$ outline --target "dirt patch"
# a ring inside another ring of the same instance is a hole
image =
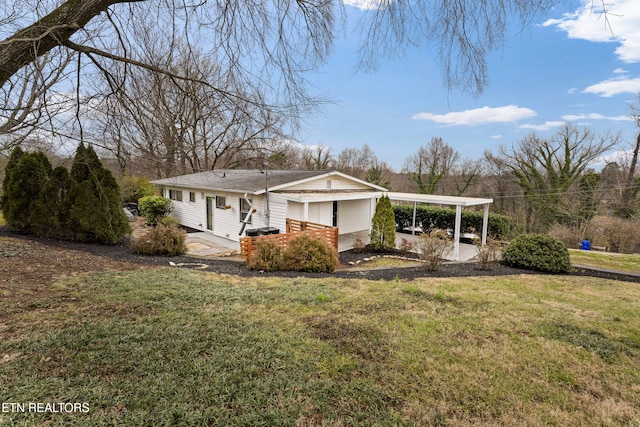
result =
[[[361,325],[331,317],[322,317],[316,316],[307,318],[306,317],[305,322],[311,330],[313,336],[327,342],[340,351],[347,353],[355,354],[366,360],[375,361],[383,361],[388,357],[389,351],[389,347],[385,335],[379,330],[366,325]]]

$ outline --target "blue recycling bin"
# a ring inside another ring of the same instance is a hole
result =
[[[590,241],[588,240],[583,240],[582,243],[582,247],[581,245],[582,250],[590,250]]]

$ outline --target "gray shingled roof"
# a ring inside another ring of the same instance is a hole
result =
[[[210,190],[253,193],[254,194],[263,192],[265,188],[265,174],[259,170],[244,170],[235,169],[231,170],[216,170],[167,178],[150,181],[156,185],[183,187],[205,190]],[[268,170],[269,187],[271,188],[290,183],[310,178],[327,174],[333,171],[321,170],[312,171],[304,170]]]

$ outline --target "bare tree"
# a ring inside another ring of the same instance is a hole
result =
[[[454,148],[447,144],[439,137],[435,137],[425,146],[421,146],[416,154],[409,157],[405,162],[404,170],[409,174],[409,179],[418,185],[418,192],[422,194],[434,194],[436,187],[443,177],[448,176],[453,167],[459,158],[459,154]]]
[[[502,147],[501,152],[505,160],[505,164],[522,190],[529,204],[527,223],[527,231],[538,229],[544,230],[556,222],[563,222],[563,216],[568,210],[563,204],[563,199],[569,190],[582,175],[586,168],[604,153],[619,143],[619,135],[606,135],[597,137],[587,128],[581,128],[566,122],[563,127],[550,139],[541,139],[533,133],[524,138],[509,149]]]
[[[111,92],[118,94],[128,89],[134,67],[160,75],[181,91],[191,82],[206,86],[221,98],[258,107],[286,107],[289,124],[298,124],[299,117],[318,106],[318,99],[309,95],[304,79],[305,72],[320,65],[331,50],[333,39],[340,26],[336,18],[342,5],[341,0],[181,0],[22,0],[18,2],[5,2],[0,8],[0,86],[7,94],[20,74],[27,75],[26,67],[36,64],[47,56],[77,55],[76,80],[84,84],[98,73],[110,82]],[[524,0],[516,2],[505,0],[466,1],[391,1],[381,0],[362,22],[362,63],[374,67],[378,59],[394,52],[401,52],[409,45],[435,45],[443,72],[443,79],[449,87],[458,87],[477,94],[483,91],[487,83],[486,54],[504,41],[508,19],[515,19],[526,25],[556,4],[558,0]],[[199,74],[169,67],[149,55],[149,46],[166,46],[170,53],[181,39],[192,53],[204,46],[213,63],[232,75],[236,83],[232,88],[214,81],[197,78]],[[187,131],[172,129],[173,122],[166,121],[162,130],[148,136],[178,143],[178,163],[186,168],[188,157],[182,154],[176,135]],[[76,98],[92,99],[97,94],[82,93],[80,85],[75,84]],[[21,109],[20,102],[8,103],[10,109]],[[13,124],[18,117],[11,111],[6,111]],[[78,123],[79,138],[83,139],[82,124]],[[20,91],[13,90],[12,101]],[[120,75],[113,70],[125,70]]]
[[[452,195],[458,196],[462,196],[478,179],[482,173],[483,162],[469,159],[465,159],[454,166],[452,175],[455,187]]]
[[[333,158],[331,154],[331,148],[323,145],[321,145],[314,147],[305,149],[302,154],[302,161],[305,170],[327,170],[333,163]]]
[[[617,215],[624,218],[630,218],[634,216],[636,207],[636,201],[637,195],[640,190],[639,187],[640,183],[637,182],[635,177],[639,153],[640,151],[640,108],[633,106],[631,108],[631,116],[635,122],[636,126],[639,130],[637,134],[635,144],[633,147],[627,175],[620,199],[619,206],[617,210]]]
[[[337,156],[334,167],[338,170],[345,173],[358,178],[363,179],[369,168],[378,163],[377,157],[367,143],[360,148],[345,148]]]
[[[261,163],[261,146],[274,139],[283,137],[280,128],[285,122],[283,115],[287,109],[268,106],[260,102],[264,97],[261,93],[249,93],[238,84],[233,73],[228,72],[201,54],[176,41],[171,51],[149,46],[151,62],[166,69],[181,73],[190,78],[177,86],[165,75],[142,69],[127,70],[123,68],[109,71],[115,82],[124,82],[123,90],[96,89],[97,92],[110,94],[98,106],[98,116],[102,123],[103,133],[111,136],[105,141],[106,147],[118,158],[121,166],[124,159],[132,156],[143,157],[152,164],[155,176],[164,176],[209,170],[218,167],[232,168],[241,163],[246,167],[248,162]],[[228,97],[211,88],[212,84],[229,92],[243,95],[235,97]],[[244,99],[256,100],[251,102]]]
[[[67,71],[67,67],[72,58],[63,51],[56,54],[52,52],[38,58],[32,63],[19,70],[0,90],[0,153],[7,153],[15,146],[20,144],[38,129],[53,131],[57,127],[52,124],[53,118],[63,110],[68,108],[68,104],[59,102],[59,97],[51,96],[50,89],[64,77]]]
[[[294,130],[301,115],[315,108],[320,100],[308,95],[302,76],[304,72],[318,65],[328,51],[332,37],[334,2],[279,0],[258,3],[248,0],[212,0],[175,2],[171,0],[146,1],[140,0],[26,0],[0,8],[0,64],[0,86],[13,102],[6,102],[8,122],[3,131],[21,130],[15,124],[21,111],[21,98],[14,82],[29,72],[29,68],[50,57],[76,54],[77,60],[75,89],[77,100],[108,96],[127,98],[134,78],[141,75],[140,69],[161,77],[166,91],[191,92],[196,85],[201,92],[214,93],[219,104],[243,106],[242,119],[252,116],[251,129],[245,129],[238,138],[247,139],[260,128],[272,127],[276,122],[282,125],[283,116],[273,113],[279,108],[286,109],[288,125]],[[153,49],[164,48],[168,59],[172,59],[174,49],[184,45],[183,51],[194,53],[187,61],[205,55],[219,68],[218,75],[223,73],[234,80],[233,86],[228,86],[228,81],[203,78],[204,70],[196,70],[201,64],[194,63],[176,69],[174,60],[159,61]],[[165,123],[164,129],[151,136],[180,143],[179,136],[190,136],[184,126],[178,132]],[[107,92],[87,93],[90,81],[95,81],[100,74],[111,86]],[[225,124],[239,119],[232,117],[240,109],[222,107],[218,113],[229,116]],[[184,169],[191,166],[185,153],[177,153],[178,163]],[[51,87],[28,76],[28,82],[38,83],[37,89],[43,93]],[[78,123],[79,139],[84,138],[82,123]],[[115,128],[116,140],[121,140],[122,133]],[[199,49],[205,45],[208,51],[200,55]],[[227,132],[221,139],[229,140],[232,136]],[[188,123],[192,132],[199,125]],[[209,166],[193,164],[196,169]],[[209,148],[213,152],[218,148],[215,144]],[[230,126],[229,130],[238,131],[237,127]]]
[[[300,95],[299,72],[306,70],[328,54],[336,28],[335,11],[341,4],[338,0],[276,0],[261,2],[246,0],[186,0],[179,2],[160,0],[153,2],[142,0],[32,0],[24,0],[22,8],[5,6],[0,12],[0,22],[5,24],[0,36],[6,37],[0,44],[0,87],[23,67],[56,48],[60,47],[85,54],[93,60],[97,57],[123,62],[168,74],[172,73],[149,64],[135,49],[135,42],[150,21],[167,28],[158,44],[171,44],[176,34],[188,34],[194,42],[203,41],[247,76],[266,75],[278,70],[284,78],[283,83],[290,93]],[[381,1],[361,24],[363,63],[373,67],[380,56],[400,52],[407,46],[425,44],[436,46],[446,84],[468,89],[475,93],[481,93],[487,82],[486,54],[504,43],[507,23],[510,19],[519,20],[523,27],[558,3],[553,0],[528,0],[516,2],[505,0],[490,0],[479,2],[457,1]]]

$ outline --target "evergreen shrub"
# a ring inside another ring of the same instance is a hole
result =
[[[141,215],[145,217],[148,225],[154,226],[164,218],[171,212],[171,200],[168,199],[161,196],[146,196],[138,200],[138,209]]]
[[[108,170],[100,166],[97,170],[92,168],[87,180],[74,182],[67,198],[68,212],[65,228],[68,238],[81,241],[92,241],[109,244],[116,243],[131,232],[131,228],[122,207],[119,189],[116,181]]]
[[[370,247],[375,250],[382,250],[395,249],[396,222],[393,208],[389,199],[388,196],[382,196],[377,203],[375,212],[372,220],[372,224],[370,236]]]
[[[453,229],[455,222],[455,209],[421,205],[416,207],[416,224],[421,225],[425,229]],[[489,213],[488,218],[488,235],[491,235],[498,239],[502,239],[509,235],[511,227],[511,223],[510,218],[504,215]],[[461,232],[466,233],[482,230],[484,213],[480,211],[471,211],[463,210],[461,214]],[[413,205],[394,205],[393,208],[395,216],[395,221],[399,230],[411,227],[413,220]]]
[[[551,273],[565,273],[569,272],[571,268],[568,250],[565,244],[559,240],[551,236],[543,234],[518,235],[503,249],[502,258],[502,263],[508,266],[533,270]]]
[[[280,247],[275,239],[260,239],[257,243],[256,252],[252,254],[251,258],[248,264],[250,269],[269,271],[277,271],[283,269],[283,252],[281,247]]]
[[[283,269],[294,271],[317,272],[331,273],[335,270],[339,262],[337,251],[328,243],[323,239],[304,233],[294,237],[289,241],[289,245],[284,252],[283,257]]]
[[[105,243],[116,243],[132,231],[122,208],[122,203],[117,183],[109,171],[103,167],[92,147],[87,148],[81,143],[78,147],[70,173],[63,167],[53,169],[46,155],[41,152],[27,153],[18,148],[14,149],[7,164],[3,181],[4,193],[0,201],[7,224],[16,229],[28,233],[60,238]]]

